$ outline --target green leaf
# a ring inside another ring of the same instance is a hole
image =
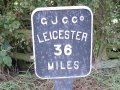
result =
[[[0,64],[3,64],[3,57],[0,56]]]
[[[0,51],[0,57],[3,57],[7,55],[7,52],[5,51]]]
[[[12,48],[9,43],[10,42],[6,41],[1,45],[1,49],[4,50],[8,51]]]
[[[83,3],[88,3],[88,4],[93,0],[78,0]]]
[[[21,7],[26,8],[30,7],[29,6],[29,2],[27,1],[22,2],[20,3]]]
[[[20,26],[20,22],[18,21],[14,21],[12,24],[12,29],[15,30],[13,29],[18,29]]]
[[[4,27],[5,29],[9,29],[9,25],[8,24],[4,24]]]
[[[3,59],[4,64],[10,67],[11,65],[12,67],[12,60],[10,56],[5,56]]]

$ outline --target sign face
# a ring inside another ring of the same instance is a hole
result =
[[[31,17],[32,27],[33,50],[34,54],[35,64],[35,71],[36,75],[40,78],[47,79],[69,78],[82,77],[86,76],[90,73],[91,69],[92,57],[92,48],[93,32],[92,28],[93,22],[93,16],[92,12],[89,7],[83,6],[70,6],[68,7],[54,7],[38,8],[34,10]]]

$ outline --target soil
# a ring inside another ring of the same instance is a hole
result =
[[[20,86],[20,89],[18,90],[26,90],[24,85],[26,82],[30,82],[28,84],[29,90],[54,90],[54,88],[53,81],[51,80],[44,80],[38,79],[35,75],[29,76],[29,75],[27,76],[21,75],[14,77],[8,75],[7,77],[7,75],[2,77],[5,77],[0,80],[5,83],[6,82],[11,81],[11,80]],[[106,88],[108,87],[106,86],[100,82],[97,81],[97,80],[90,76],[83,78],[79,78],[75,80],[73,84],[73,89],[71,90],[110,90]],[[36,89],[34,88],[37,87]]]

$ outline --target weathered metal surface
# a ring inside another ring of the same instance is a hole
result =
[[[60,79],[58,80],[54,80],[54,90],[73,90],[73,79]]]
[[[91,67],[92,61],[91,63],[92,57],[92,36],[93,30],[92,32],[93,16],[91,11],[88,7],[82,6],[76,6],[78,7],[73,6],[71,7],[55,7],[39,8],[34,11],[33,11],[31,19],[32,21],[32,27],[33,43],[33,47],[35,62],[35,69],[36,75],[40,78],[48,79],[63,78],[67,78],[82,77],[86,76],[90,73],[91,69]]]

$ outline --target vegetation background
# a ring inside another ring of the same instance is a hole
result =
[[[120,0],[0,0],[0,90],[53,90],[53,82],[50,80],[42,80],[38,79],[35,77],[33,68],[31,35],[31,24],[30,20],[31,14],[34,9],[38,7],[48,7],[55,6],[53,7],[62,6],[78,6],[85,5],[89,6],[92,10],[94,15],[94,37],[93,58],[93,69],[91,74],[89,77],[77,79],[75,81],[73,87],[74,90],[120,90]]]

